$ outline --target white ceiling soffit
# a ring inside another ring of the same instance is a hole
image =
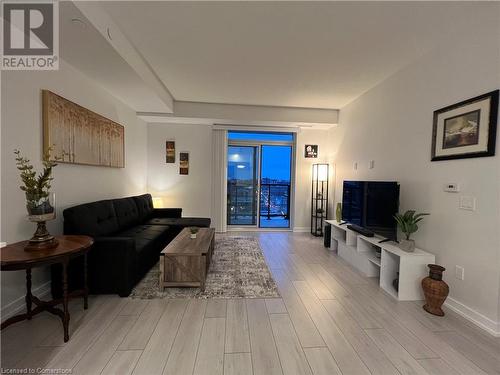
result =
[[[164,124],[175,124],[198,125],[213,125],[217,128],[232,129],[237,128],[241,130],[251,130],[262,129],[268,131],[276,131],[278,128],[281,132],[289,129],[330,129],[338,124],[320,124],[314,123],[292,122],[266,121],[245,121],[229,120],[213,118],[195,118],[177,117],[172,115],[156,113],[138,112],[137,116],[144,121],[151,124],[155,123]]]
[[[60,6],[60,44],[61,58],[89,77],[106,90],[136,111],[147,111],[170,112],[169,107],[161,101],[159,97],[137,74],[108,42],[70,1],[61,1]]]
[[[328,128],[338,123],[338,111],[329,109],[305,108],[238,105],[210,103],[184,102],[175,101],[174,106],[174,114],[162,113],[152,113],[142,112],[138,113],[139,117],[148,122],[180,123],[193,124],[220,124],[248,126],[300,127]]]
[[[154,92],[165,106],[168,112],[173,111],[173,104],[174,100],[167,88],[152,69],[147,61],[121,31],[120,29],[100,6],[99,2],[75,1],[73,3],[92,25],[105,39],[126,62],[133,70]]]

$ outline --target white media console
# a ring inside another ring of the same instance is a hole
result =
[[[423,296],[421,285],[421,280],[428,275],[427,264],[435,264],[435,256],[420,249],[416,249],[411,253],[403,251],[392,242],[378,243],[384,238],[376,236],[367,237],[347,228],[347,224],[341,225],[336,221],[327,219],[326,224],[331,226],[331,250],[337,250],[337,254],[368,277],[379,277],[379,286],[396,299],[403,301],[422,300]],[[393,280],[397,278],[399,272],[399,279],[398,292],[393,285]],[[376,257],[377,249],[381,254],[380,258]]]

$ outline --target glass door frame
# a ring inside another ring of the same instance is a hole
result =
[[[256,182],[255,186],[256,186],[254,194],[255,212],[255,224],[238,224],[230,225],[228,221],[227,226],[230,228],[258,228],[258,219],[260,216],[260,200],[259,196],[260,190],[260,177],[261,165],[260,161],[261,155],[261,150],[259,144],[254,144],[250,142],[245,142],[245,144],[233,144],[232,142],[228,142],[227,148],[232,147],[250,147],[254,148],[254,174]],[[226,196],[226,205],[228,205],[228,201]],[[229,207],[228,210],[229,213]]]
[[[228,148],[231,146],[248,146],[257,148],[256,162],[257,182],[257,189],[256,194],[257,198],[256,223],[255,225],[230,225],[227,222],[227,228],[232,231],[244,230],[275,231],[293,231],[294,213],[295,178],[296,162],[296,155],[295,151],[296,147],[296,133],[292,133],[293,137],[293,141],[272,141],[240,140],[228,140]],[[262,165],[262,146],[291,146],[290,175],[290,202],[289,209],[290,213],[289,226],[280,228],[281,227],[272,228],[264,227],[260,227],[261,185],[262,175],[261,177]]]

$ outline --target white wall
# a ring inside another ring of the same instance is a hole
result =
[[[66,207],[95,200],[140,194],[146,192],[146,124],[137,118],[134,111],[110,95],[71,66],[61,60],[60,71],[2,71],[1,154],[1,214],[1,240],[10,243],[30,238],[36,227],[26,219],[24,193],[19,189],[20,181],[15,164],[13,149],[18,148],[31,160],[38,171],[41,167],[42,141],[42,126],[41,89],[48,89],[95,112],[111,119],[125,126],[125,169],[59,164],[54,171],[53,190],[56,194],[57,208],[57,219],[48,223],[48,230],[54,234],[62,234],[62,210]],[[15,305],[8,306],[25,293],[24,285],[24,272],[2,272],[2,308],[5,313]],[[50,280],[48,270],[37,269],[34,273],[34,289]]]
[[[212,141],[211,126],[205,125],[171,124],[149,123],[148,128],[148,189],[154,197],[162,197],[164,207],[182,207],[184,216],[196,216],[211,217],[212,155]],[[295,212],[294,226],[296,230],[309,230],[310,226],[311,174],[313,163],[326,162],[330,160],[331,153],[328,146],[328,131],[307,129],[297,133],[296,166],[296,184],[294,214]],[[190,151],[190,170],[188,176],[179,175],[179,151]],[[176,140],[176,164],[165,164],[165,140]],[[304,159],[304,144],[319,144],[319,159]]]
[[[183,208],[183,216],[211,217],[212,177],[212,135],[211,126],[205,125],[173,124],[158,124],[148,124],[148,190],[153,196],[163,198],[163,207],[178,207]],[[166,140],[174,140],[176,144],[176,164],[166,164],[165,159]],[[189,152],[189,175],[179,175],[179,154],[182,150]]]
[[[449,302],[494,331],[495,321],[500,321],[499,300],[500,250],[499,228],[500,190],[500,149],[497,142],[497,156],[493,157],[430,162],[433,111],[446,106],[500,88],[500,47],[498,40],[500,25],[498,13],[481,20],[482,24],[468,29],[469,34],[436,49],[375,87],[341,110],[339,127],[330,130],[332,150],[337,164],[337,180],[336,199],[341,200],[342,184],[343,179],[398,180],[401,184],[401,210],[412,209],[432,213],[424,221],[415,237],[417,246],[436,254],[436,262],[446,267],[445,280],[450,286]],[[459,195],[471,195],[477,197],[477,210],[473,212],[460,210],[458,205]],[[443,185],[449,182],[460,183],[461,192],[457,194],[443,192]],[[465,267],[465,279],[461,281],[455,278],[455,264]],[[375,159],[375,168],[369,171],[368,162]],[[359,162],[359,171],[353,171],[353,161]]]

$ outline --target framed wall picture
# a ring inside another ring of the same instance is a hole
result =
[[[175,163],[175,141],[166,141],[166,163]]]
[[[107,118],[85,108],[48,90],[42,90],[43,142],[44,154],[48,151],[49,147],[52,148],[52,156],[63,155],[63,159],[57,161],[63,163],[120,168],[125,168],[125,127]]]
[[[318,145],[310,145],[306,144],[305,147],[305,155],[304,153],[305,158],[317,158],[318,156]]]
[[[180,175],[188,175],[189,173],[189,153],[187,152],[180,152],[179,156],[180,164],[180,169],[179,171]]]
[[[491,156],[495,155],[496,134],[499,100],[499,90],[498,90],[440,109],[434,112],[433,130],[432,151],[431,161],[456,159]]]

